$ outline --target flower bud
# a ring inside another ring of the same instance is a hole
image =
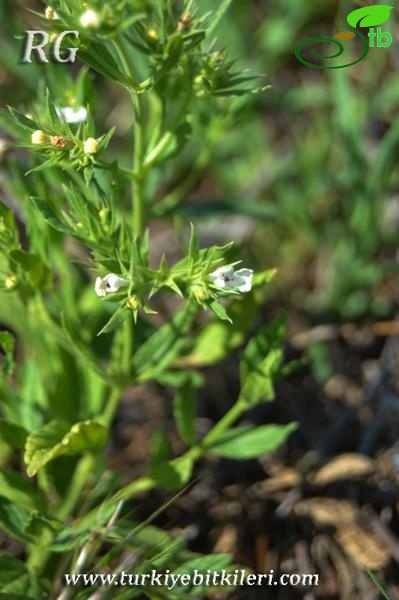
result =
[[[150,40],[154,41],[158,41],[159,39],[159,35],[157,31],[153,28],[149,28],[151,29],[147,30],[147,36]]]
[[[109,212],[109,208],[102,208],[98,213],[98,215],[99,217],[102,222],[106,220],[108,216]]]
[[[46,19],[51,20],[57,20],[59,17],[55,10],[50,6],[48,6],[45,10],[45,15]]]
[[[196,299],[199,303],[206,302],[204,301],[208,300],[209,296],[207,289],[205,287],[198,285],[194,285],[192,288],[192,292]]]
[[[52,146],[56,147],[57,148],[64,148],[71,142],[62,136],[51,136],[50,141]]]
[[[99,146],[99,142],[94,138],[91,137],[86,140],[85,141],[83,147],[85,154],[91,154],[89,155],[95,154],[97,153]]]
[[[101,23],[101,18],[98,12],[92,9],[87,9],[81,16],[79,20],[81,26],[86,29],[96,29],[100,27]]]
[[[17,283],[17,279],[16,276],[12,275],[12,276],[7,277],[4,283],[6,289],[10,290],[16,287]]]
[[[186,11],[179,20],[176,29],[179,32],[183,32],[189,30],[191,26],[192,20],[192,15],[190,12]]]
[[[133,296],[129,298],[126,304],[127,307],[133,310],[137,310],[139,308],[140,304],[140,303],[136,296]]]
[[[48,143],[48,136],[41,130],[37,130],[32,133],[31,138],[31,143],[34,145],[42,145]]]

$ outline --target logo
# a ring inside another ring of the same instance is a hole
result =
[[[29,30],[25,32],[25,39],[22,53],[21,62],[25,64],[32,62],[32,53],[34,52],[39,63],[49,63],[45,50],[50,41],[51,51],[51,56],[57,63],[71,63],[75,62],[77,52],[79,48],[71,47],[65,49],[61,48],[61,44],[66,36],[72,36],[77,40],[79,37],[79,32],[70,30],[64,31],[54,36],[54,40],[46,31]],[[69,53],[64,53],[66,49]]]
[[[319,69],[338,69],[352,66],[363,60],[367,56],[369,49],[374,47],[383,48],[389,47],[392,43],[392,36],[388,33],[382,30],[381,26],[389,20],[390,14],[394,6],[384,5],[373,5],[354,10],[348,15],[347,20],[349,27],[344,31],[337,33],[333,38],[313,38],[305,41],[298,45],[295,51],[295,55],[300,62],[309,67]],[[315,64],[306,59],[302,55],[302,50],[306,45],[321,42],[327,42],[332,43],[339,49],[334,54],[326,55],[319,54],[313,46],[311,53],[312,57],[319,60],[330,60],[340,57],[345,51],[345,47],[339,40],[350,40],[356,37],[361,38],[363,45],[363,52],[359,58],[348,63],[339,65],[331,65]],[[358,27],[369,28],[369,34],[365,35],[356,29]]]

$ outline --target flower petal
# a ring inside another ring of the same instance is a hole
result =
[[[241,269],[235,272],[235,275],[238,276],[246,278],[248,277],[252,278],[254,271],[250,269],[244,268]]]

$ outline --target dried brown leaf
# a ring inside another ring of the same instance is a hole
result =
[[[357,507],[349,501],[324,498],[313,498],[298,502],[294,510],[299,516],[310,516],[318,525],[335,527],[335,538],[342,548],[352,559],[355,563],[363,568],[378,569],[384,566],[390,558],[390,553],[380,540],[363,526]]]
[[[321,468],[315,475],[312,483],[318,486],[324,486],[339,480],[348,479],[352,479],[366,476],[373,472],[374,468],[374,463],[372,459],[363,455],[354,453],[345,453],[333,459]]]

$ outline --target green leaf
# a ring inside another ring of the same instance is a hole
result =
[[[35,130],[39,128],[36,122],[35,122],[31,119],[25,116],[25,115],[14,108],[10,107],[8,107],[10,112],[12,116],[18,123],[18,124],[26,130],[30,131]]]
[[[232,323],[231,319],[228,315],[224,306],[215,300],[214,300],[208,303],[209,307],[219,319]]]
[[[191,229],[188,251],[188,258],[194,261],[197,261],[199,257],[199,247],[198,240],[196,232],[194,225],[190,222],[190,231]]]
[[[2,597],[11,599],[18,597],[28,600],[42,598],[44,597],[41,587],[37,579],[27,569],[23,562],[13,557],[4,554],[0,554],[0,590]]]
[[[23,449],[28,435],[24,428],[1,419],[0,422],[0,439],[4,442],[11,448],[19,450]]]
[[[86,452],[97,452],[105,446],[108,436],[107,429],[99,423],[92,421],[87,421],[76,423],[71,428],[68,423],[54,420],[46,424],[38,431],[31,434],[28,438],[26,444],[24,458],[27,468],[27,472],[29,476],[33,476],[49,462],[60,456],[80,454]]]
[[[277,270],[275,269],[272,269],[264,271],[257,273],[255,273],[253,279],[253,288],[256,288],[264,285],[272,280],[277,272]]]
[[[226,431],[209,449],[210,452],[219,456],[232,459],[252,459],[265,454],[273,450],[284,442],[288,437],[297,427],[297,423],[291,423],[287,425],[267,425],[259,427],[239,427]]]
[[[151,439],[150,455],[149,460],[149,464],[151,468],[161,463],[167,462],[171,459],[172,455],[172,451],[170,443],[164,431],[159,431],[154,433]]]
[[[174,399],[173,410],[177,428],[184,442],[189,446],[194,445],[195,441],[195,392],[192,384],[189,379],[186,384],[181,387],[177,392]]]
[[[389,20],[390,12],[393,8],[393,6],[385,5],[375,5],[373,6],[368,6],[357,9],[351,12],[347,17],[347,21],[351,26],[355,28],[359,26],[362,27],[372,27],[380,25]]]
[[[194,342],[194,346],[190,353],[178,361],[185,366],[204,366],[214,364],[226,357],[229,347],[228,343],[229,337],[229,327],[224,323],[216,320],[209,323],[198,333]]]
[[[283,357],[283,351],[281,347],[277,347],[270,350],[267,355],[246,378],[239,397],[239,401],[249,407],[255,406],[263,400],[272,400],[274,397],[274,392],[273,377],[277,370],[281,364]]]
[[[27,277],[33,286],[44,290],[47,287],[51,277],[50,272],[39,257],[31,253],[26,252],[20,249],[15,249],[9,252],[9,257],[23,269],[27,275]]]
[[[121,306],[115,311],[111,317],[99,332],[97,336],[111,332],[123,324],[128,317],[132,313],[129,309],[123,306]]]
[[[230,566],[231,568],[232,555],[225,553],[227,554],[215,554],[199,556],[186,561],[175,570],[174,573],[192,573],[196,570],[200,572],[206,573],[208,569],[212,571],[217,571],[226,569]]]
[[[119,69],[118,65],[109,51],[105,47],[104,43],[91,42],[90,45],[80,47],[79,52],[79,58],[103,75],[119,82],[126,86],[130,83],[123,73]]]
[[[149,475],[156,483],[158,485],[171,491],[179,489],[187,483],[191,476],[193,468],[193,457],[184,455],[171,461],[166,461],[157,463],[150,466]]]
[[[180,311],[175,314],[171,321],[160,328],[148,339],[139,347],[133,356],[131,363],[134,375],[141,380],[146,380],[152,378],[163,372],[180,353],[185,342],[184,338],[188,332],[198,310],[197,305],[193,303],[187,303]]]
[[[220,22],[229,8],[233,0],[222,0],[216,12],[212,15],[210,25],[206,32],[207,36],[212,35],[218,26]]]
[[[14,363],[14,353],[15,339],[13,335],[9,332],[5,331],[0,331],[0,348],[5,352],[5,356],[2,365],[2,371],[5,376],[10,376],[14,371],[15,364]]]
[[[75,232],[70,228],[61,223],[52,210],[46,201],[41,200],[37,198],[32,198],[33,201],[38,209],[41,213],[44,218],[49,225],[58,231],[65,234],[69,234],[73,235]]]
[[[43,510],[44,508],[43,499],[37,488],[23,475],[15,471],[8,471],[4,469],[0,469],[0,496],[9,500],[19,507],[27,511]]]
[[[263,327],[250,341],[247,345],[242,355],[240,363],[240,368],[241,384],[243,385],[248,375],[256,369],[256,368],[267,355],[272,348],[281,348],[283,343],[283,338],[286,332],[286,323],[285,319],[280,319]]]
[[[14,503],[4,498],[0,497],[0,525],[8,534],[17,539],[26,543],[30,543],[34,542],[34,538],[26,533],[26,527],[29,520],[29,517],[27,512],[23,510]]]

